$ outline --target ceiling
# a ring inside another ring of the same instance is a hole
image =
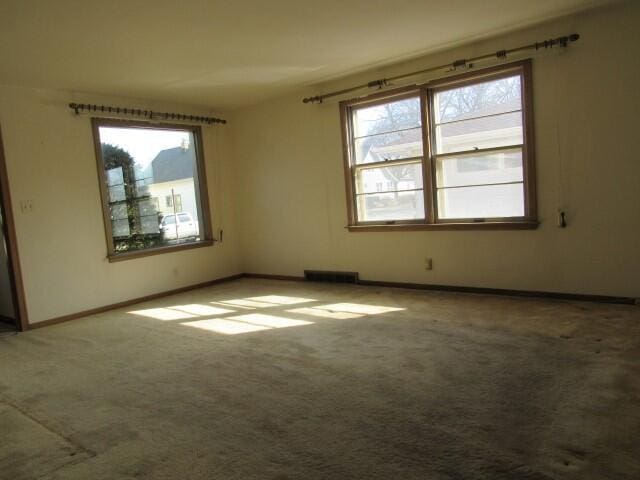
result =
[[[389,63],[471,40],[488,36],[610,2],[603,0],[230,0],[0,0],[0,83],[163,100],[206,106],[223,110],[256,103],[306,85],[354,72],[378,64]]]

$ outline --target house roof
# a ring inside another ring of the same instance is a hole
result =
[[[179,147],[171,148],[160,151],[151,163],[151,172],[154,183],[159,183],[173,181],[187,178],[191,178],[195,176],[195,152],[192,144],[186,149]]]

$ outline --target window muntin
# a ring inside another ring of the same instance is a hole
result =
[[[522,222],[535,225],[535,198],[531,149],[526,146],[532,143],[531,125],[525,121],[529,112],[530,64],[526,61],[474,74],[451,78],[398,94],[387,92],[379,97],[342,103],[346,121],[347,161],[352,180],[348,188],[351,201],[350,213],[351,225],[428,224],[464,223],[468,224]],[[415,173],[409,179],[413,182],[389,187],[387,178],[396,164]],[[420,200],[414,204],[406,201],[409,192]],[[430,140],[423,148],[422,137]],[[368,141],[367,148],[361,148],[364,140]],[[374,143],[376,136],[385,139]],[[419,135],[413,132],[420,125]],[[421,119],[415,118],[418,110]],[[390,130],[390,125],[399,130]]]
[[[101,119],[94,119],[94,131],[103,199],[108,249],[110,258],[156,249],[162,251],[187,244],[210,244],[207,198],[199,127],[178,125],[154,126],[141,122],[131,122]],[[192,229],[167,229],[168,225],[175,225],[175,215],[188,214],[193,220]]]

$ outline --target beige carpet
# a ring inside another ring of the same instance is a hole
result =
[[[640,307],[245,279],[13,336],[0,337],[0,478],[5,479],[391,479],[640,479]]]

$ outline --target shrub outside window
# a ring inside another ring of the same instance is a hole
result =
[[[427,84],[341,103],[345,151],[345,166],[350,228],[357,230],[367,227],[416,228],[535,228],[536,222],[530,60],[452,77]]]
[[[107,242],[108,258],[114,260],[212,244],[200,127],[184,125],[160,125],[129,121],[92,118]]]

